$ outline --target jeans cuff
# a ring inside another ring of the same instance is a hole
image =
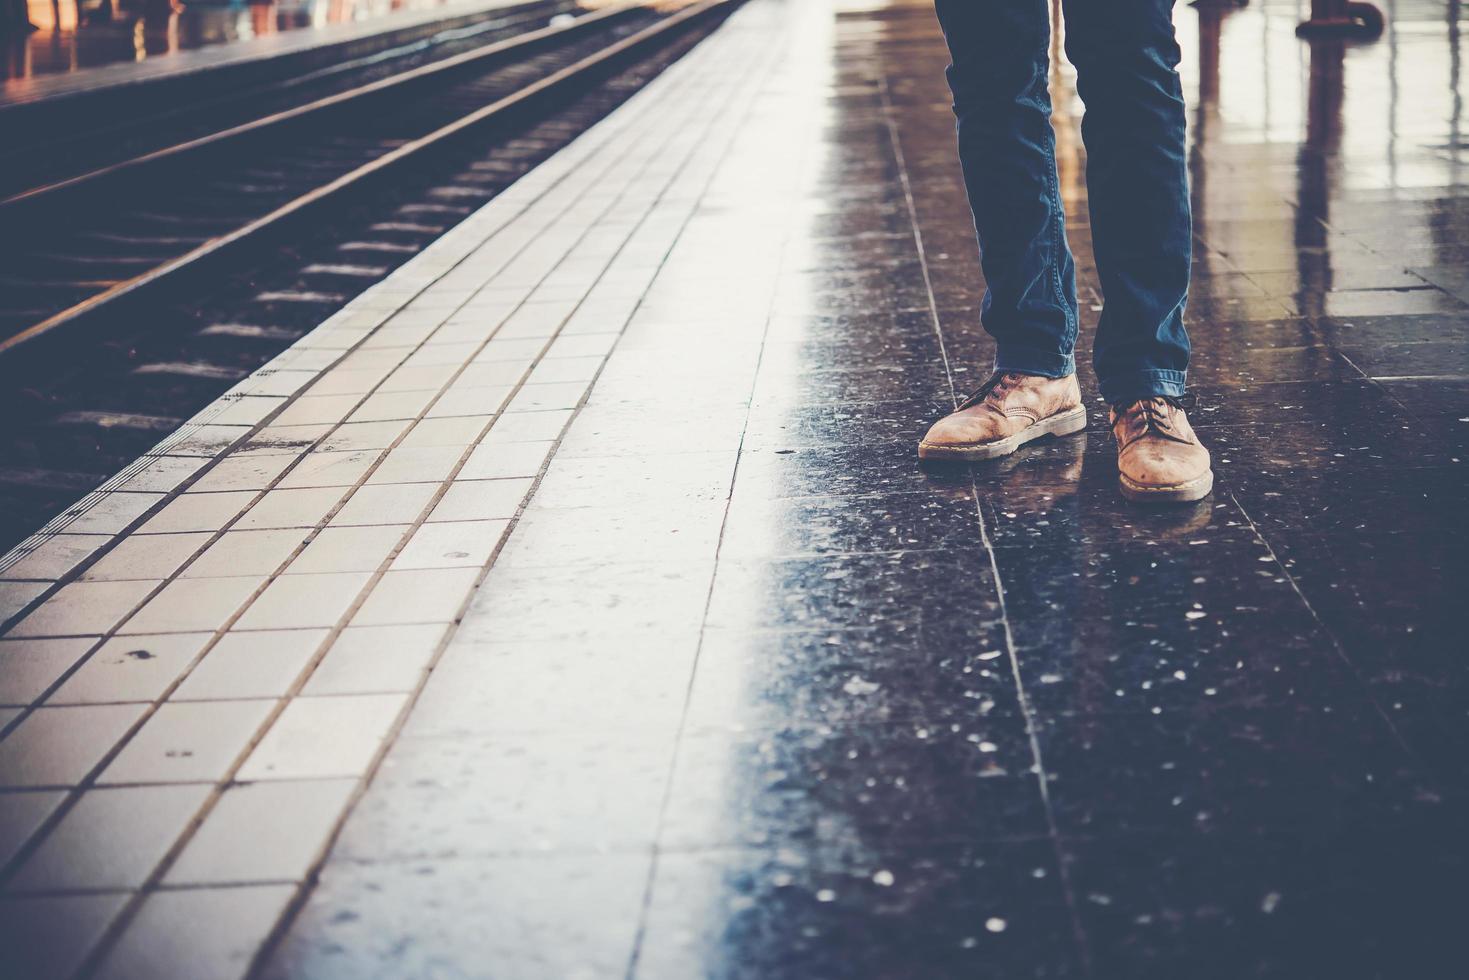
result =
[[[997,352],[994,367],[996,373],[1014,372],[1051,378],[1063,378],[1076,372],[1074,356],[1003,344]]]
[[[1133,372],[1119,377],[1099,378],[1100,391],[1104,400],[1111,405],[1127,404],[1145,398],[1156,396],[1182,397],[1186,387],[1186,372],[1174,370],[1157,369]]]

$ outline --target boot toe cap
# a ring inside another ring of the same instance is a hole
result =
[[[983,419],[960,415],[951,415],[933,424],[923,438],[921,445],[938,448],[957,448],[985,443],[999,437]]]
[[[1186,485],[1200,479],[1210,472],[1210,455],[1200,447],[1191,447],[1193,451],[1160,450],[1140,447],[1138,452],[1127,454],[1119,462],[1120,471],[1132,483],[1141,487],[1162,488]]]

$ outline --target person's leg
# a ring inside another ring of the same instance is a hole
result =
[[[1050,29],[1047,0],[934,0],[951,56],[947,75],[957,119],[960,162],[979,240],[986,285],[982,324],[998,343],[995,370],[1058,378],[1073,373],[1077,319],[1073,261],[1066,242],[1057,180],[1047,78]]]
[[[1105,303],[1094,341],[1094,364],[1104,400],[1120,406],[1149,396],[1182,396],[1189,357],[1189,342],[1183,323],[1191,257],[1191,225],[1185,151],[1185,109],[1176,68],[1180,55],[1171,20],[1172,0],[1065,0],[1065,49],[1078,74],[1078,91],[1085,105],[1082,132],[1087,154],[1087,180],[1093,245]]]
[[[980,246],[986,289],[981,320],[997,344],[994,376],[954,412],[933,425],[919,443],[919,457],[932,460],[983,460],[1005,455],[1037,437],[1078,433],[1086,427],[1073,357],[1077,326],[1074,266],[1066,240],[1056,172],[1047,80],[1050,30],[1047,0],[934,0],[953,62],[947,71],[957,121],[960,161]]]
[[[1103,398],[1112,405],[1111,428],[1117,444],[1120,490],[1129,499],[1153,502],[1194,502],[1210,494],[1213,483],[1210,455],[1194,432],[1178,399],[1184,391],[1190,349],[1182,318],[1188,287],[1192,237],[1185,153],[1185,111],[1176,67],[1180,56],[1171,21],[1172,0],[1064,0],[1066,51],[1078,74],[1078,91],[1085,105],[1082,130],[1088,158],[1087,177],[1093,246],[1104,296],[1104,308],[1094,342],[1094,362]]]

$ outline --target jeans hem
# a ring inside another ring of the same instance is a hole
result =
[[[1035,350],[1019,350],[1008,348],[997,353],[994,366],[995,373],[1013,372],[1050,378],[1062,378],[1075,373],[1075,361],[1073,355],[1063,355]]]
[[[1140,371],[1117,378],[1100,379],[1099,385],[1102,397],[1109,404],[1123,404],[1154,396],[1182,397],[1186,392],[1186,372],[1174,370],[1157,369]]]

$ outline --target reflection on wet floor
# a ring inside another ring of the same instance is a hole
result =
[[[4,52],[4,79],[75,71],[106,64],[154,59],[181,51],[269,36],[278,33],[374,19],[396,11],[432,9],[449,5],[455,0],[272,0],[265,2],[226,0],[188,4],[177,0],[26,0],[27,13],[34,32],[0,36],[0,46]]]
[[[926,0],[752,1],[693,61],[709,89],[682,88],[630,138],[670,132],[690,158],[620,151],[566,224],[516,231],[526,260],[460,267],[429,287],[422,317],[476,294],[487,310],[548,290],[496,345],[555,349],[544,393],[527,384],[483,439],[493,452],[529,445],[537,485],[438,658],[421,691],[394,690],[414,705],[378,767],[355,757],[389,730],[379,696],[316,697],[317,674],[283,711],[293,724],[233,747],[271,760],[233,770],[194,837],[195,801],[167,785],[172,823],[140,840],[190,857],[100,892],[54,894],[43,887],[81,831],[6,867],[38,903],[74,901],[103,922],[123,900],[137,913],[116,949],[135,956],[189,909],[170,883],[201,866],[220,869],[188,898],[242,911],[265,977],[474,975],[487,962],[509,976],[687,978],[1434,978],[1458,976],[1469,792],[1469,684],[1457,614],[1465,589],[1469,280],[1457,4],[1402,0],[1376,44],[1300,43],[1295,2],[1177,8],[1191,123],[1196,278],[1189,311],[1199,432],[1215,455],[1216,492],[1197,506],[1144,510],[1121,500],[1100,402],[1084,436],[1036,444],[992,465],[920,468],[917,435],[985,375],[994,348],[977,323],[982,282],[956,161],[941,38]],[[271,826],[330,827],[348,777],[371,776],[323,864],[305,845],[278,878],[238,867],[252,787],[286,773],[299,793],[269,796]],[[1081,111],[1067,67],[1053,72],[1062,180],[1083,297],[1082,387],[1095,398],[1086,344],[1101,302],[1087,234]],[[297,606],[265,601],[214,631],[245,633]],[[630,197],[651,220],[597,217],[651,173],[660,182]],[[372,614],[442,597],[426,577]],[[19,635],[41,635],[76,610],[42,608]],[[106,741],[132,717],[116,705],[95,706]],[[482,359],[469,341],[417,349],[448,359]],[[582,253],[625,241],[607,276]],[[476,331],[488,313],[448,320],[442,329]],[[323,632],[357,620],[316,608]]]

